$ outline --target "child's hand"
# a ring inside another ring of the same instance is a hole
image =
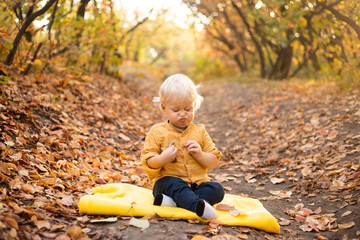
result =
[[[202,153],[202,151],[201,147],[197,142],[193,140],[188,140],[190,141],[187,141],[184,145],[188,151],[195,159],[200,157]]]
[[[174,161],[177,155],[177,148],[173,145],[175,144],[170,144],[168,148],[163,151],[160,156],[161,156],[162,160],[164,164],[169,163]]]
[[[193,140],[188,140],[184,145],[188,151],[192,156],[202,167],[207,168],[214,168],[216,167],[218,163],[218,159],[217,158],[214,154],[202,151],[201,147],[197,142]]]

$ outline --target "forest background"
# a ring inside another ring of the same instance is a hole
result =
[[[217,95],[205,104],[200,116],[224,154],[224,162],[211,174],[217,181],[224,182],[227,191],[248,192],[260,199],[280,201],[265,206],[277,217],[282,227],[280,236],[241,228],[230,229],[211,226],[204,230],[196,224],[191,227],[167,222],[167,229],[180,239],[193,237],[198,234],[215,237],[226,231],[239,238],[290,239],[294,236],[322,239],[345,239],[359,236],[358,226],[359,222],[360,128],[359,94],[360,76],[360,2],[356,0],[189,0],[159,1],[71,0],[2,0],[0,4],[0,151],[0,239],[109,239],[135,234],[146,234],[146,231],[129,231],[126,224],[106,232],[90,224],[91,217],[78,214],[77,201],[83,194],[91,194],[92,187],[111,182],[126,182],[149,188],[150,184],[138,161],[145,134],[151,125],[160,120],[160,110],[150,102],[159,84],[169,75],[180,72],[188,75],[198,83],[204,83],[204,97]],[[299,199],[311,206],[316,198],[323,209],[312,211],[296,203]],[[261,196],[257,189],[275,195],[268,197]],[[346,222],[337,225],[336,220]]]
[[[347,85],[358,83],[359,69],[359,43],[360,37],[359,14],[359,2],[355,0],[342,1],[338,0],[320,0],[308,1],[302,0],[288,1],[282,0],[260,1],[182,1],[175,1],[177,11],[166,8],[145,8],[129,11],[118,1],[68,1],[55,0],[51,1],[5,1],[1,2],[0,55],[3,84],[6,83],[6,74],[10,68],[16,68],[24,74],[28,73],[34,65],[33,71],[50,71],[57,67],[68,67],[81,72],[90,72],[94,71],[121,76],[121,66],[135,65],[151,70],[153,74],[162,78],[172,72],[183,72],[200,81],[219,77],[249,74],[269,79],[277,79],[306,78],[316,80],[336,80]]]

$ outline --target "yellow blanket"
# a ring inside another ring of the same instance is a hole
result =
[[[168,218],[197,219],[202,220],[196,214],[183,208],[163,207],[153,205],[153,196],[151,190],[133,185],[122,183],[112,183],[93,188],[94,195],[86,195],[80,198],[79,205],[79,212],[89,214],[102,215],[141,216],[157,213],[161,217]],[[217,215],[217,220],[221,221],[223,225],[231,225],[252,227],[258,229],[270,232],[277,233],[280,231],[280,227],[276,219],[265,209],[260,201],[255,199],[243,197],[231,194],[226,194],[223,200],[220,204],[227,204],[218,206]],[[226,206],[230,205],[233,209],[229,211]]]

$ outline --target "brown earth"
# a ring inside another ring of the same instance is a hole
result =
[[[268,211],[272,213],[282,226],[279,235],[244,227],[232,227],[226,226],[214,227],[181,220],[172,221],[163,219],[152,220],[150,227],[143,231],[132,226],[126,227],[127,219],[108,226],[113,230],[125,228],[121,231],[121,239],[188,239],[200,235],[213,239],[359,239],[360,233],[359,229],[360,223],[359,211],[360,195],[359,191],[360,137],[360,112],[358,95],[335,91],[323,86],[289,86],[277,87],[251,86],[238,83],[206,83],[202,90],[205,100],[194,121],[204,123],[219,148],[224,154],[221,164],[215,169],[210,171],[213,180],[220,181],[228,189],[227,193],[245,195],[259,199]],[[312,213],[305,215],[300,209],[311,209]],[[306,217],[309,223],[313,219],[313,224],[307,224]],[[313,213],[317,208],[319,212]]]
[[[90,193],[92,187],[111,182],[126,182],[149,188],[149,183],[138,161],[145,134],[151,125],[161,120],[161,112],[151,102],[158,86],[149,77],[127,74],[120,80],[98,75],[84,76],[74,72],[61,71],[57,74],[36,74],[25,77],[14,74],[8,85],[1,85],[0,106],[1,135],[0,140],[1,157],[0,166],[0,239],[197,239],[259,239],[359,239],[360,169],[360,91],[356,89],[339,90],[336,85],[328,84],[261,83],[248,85],[235,82],[224,83],[210,82],[203,85],[201,92],[205,100],[196,117],[195,122],[204,123],[219,149],[223,152],[223,157],[218,167],[210,171],[211,178],[222,183],[228,193],[243,195],[259,199],[270,213],[280,222],[281,230],[278,235],[246,227],[232,227],[173,219],[150,218],[150,227],[142,229],[129,225],[129,218],[121,217],[114,223],[90,223],[91,219],[100,218],[78,214],[77,201],[82,195]]]

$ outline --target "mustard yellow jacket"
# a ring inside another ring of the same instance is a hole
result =
[[[202,151],[214,154],[218,159],[218,164],[222,155],[217,149],[211,138],[205,129],[203,124],[196,125],[192,122],[184,132],[179,131],[167,122],[162,122],[151,127],[150,131],[147,133],[143,149],[141,153],[141,158],[142,164],[149,178],[153,184],[159,179],[166,176],[171,176],[181,178],[189,184],[195,183],[199,185],[210,180],[210,179],[207,175],[207,169],[203,167],[192,157],[184,146],[184,143],[190,140],[196,141],[201,147]],[[156,169],[150,168],[147,163],[147,160],[152,157],[159,155],[168,147],[170,142],[174,142],[174,144],[177,149],[177,156],[175,161],[167,164],[160,168]]]

